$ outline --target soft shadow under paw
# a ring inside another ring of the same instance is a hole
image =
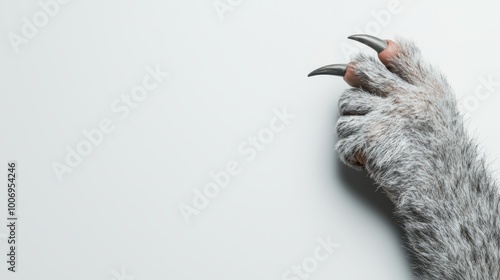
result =
[[[377,187],[369,177],[366,171],[358,171],[349,167],[343,163],[336,156],[337,178],[340,178],[344,185],[357,196],[361,198],[366,204],[380,214],[392,220],[394,208],[393,204],[387,196],[383,192],[381,188],[376,192]]]
[[[394,215],[394,205],[381,188],[376,191],[377,186],[368,176],[367,171],[358,171],[349,167],[340,161],[336,154],[336,164],[337,168],[335,177],[340,178],[346,188],[356,196],[362,199],[368,206],[379,214],[385,217],[391,227],[400,237],[400,241],[407,257],[410,265],[418,275],[418,264],[413,253],[406,248],[407,241],[403,229],[396,223]]]

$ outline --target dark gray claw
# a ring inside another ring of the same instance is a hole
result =
[[[366,45],[370,47],[379,53],[384,50],[387,46],[387,42],[386,41],[370,35],[364,34],[355,34],[357,35],[352,35],[347,38],[350,39],[357,41]]]
[[[308,75],[308,77],[318,75],[327,75],[344,76],[346,72],[347,64],[331,64],[333,65],[328,65],[317,69],[312,72]]]

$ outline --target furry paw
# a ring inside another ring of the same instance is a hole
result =
[[[356,169],[366,168],[372,177],[379,183],[390,186],[398,183],[402,180],[410,180],[417,171],[431,171],[420,175],[431,175],[440,165],[439,161],[449,153],[449,143],[455,143],[460,120],[454,96],[444,76],[421,57],[420,52],[414,43],[400,38],[397,42],[387,41],[387,47],[378,53],[379,59],[363,54],[356,55],[346,69],[344,79],[354,87],[343,92],[339,101],[339,118],[336,127],[339,140],[336,147],[343,162]]]
[[[414,253],[424,279],[500,279],[500,271],[498,267],[500,260],[500,200],[497,185],[488,171],[483,156],[478,152],[475,142],[468,136],[457,108],[455,97],[443,75],[421,57],[419,49],[411,42],[399,38],[396,42],[383,40],[367,35],[356,35],[350,37],[370,46],[379,52],[378,59],[362,54],[356,55],[348,66],[338,64],[326,66],[314,71],[309,75],[326,74],[340,75],[353,87],[342,93],[339,102],[340,117],[337,122],[338,142],[336,147],[343,162],[357,169],[364,168],[379,186],[383,188],[395,204],[395,212],[407,233],[409,247]]]

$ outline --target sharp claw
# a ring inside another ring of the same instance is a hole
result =
[[[333,65],[328,65],[317,69],[310,73],[308,76],[309,77],[317,75],[327,75],[344,76],[346,72],[347,64],[331,64]]]
[[[357,35],[352,35],[347,38],[350,39],[357,41],[366,45],[370,47],[379,53],[384,50],[387,46],[387,42],[386,41],[370,35],[364,34],[355,34]]]

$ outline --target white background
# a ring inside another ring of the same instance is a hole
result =
[[[334,149],[338,97],[347,86],[341,78],[326,76],[307,78],[308,72],[327,64],[348,62],[345,45],[375,55],[371,49],[345,39],[349,35],[362,32],[389,39],[398,34],[416,40],[426,56],[446,73],[459,98],[478,102],[467,108],[471,129],[492,162],[492,169],[500,170],[500,134],[498,130],[499,84],[487,91],[480,79],[500,80],[498,2],[448,1],[442,2],[399,0],[396,13],[382,19],[392,1],[221,1],[232,9],[218,14],[212,0],[198,1],[75,1],[59,6],[59,11],[16,49],[9,38],[13,33],[22,36],[23,20],[43,11],[38,1],[0,1],[0,34],[0,160],[4,181],[0,190],[0,274],[2,279],[119,279],[282,279],[287,270],[313,256],[319,238],[329,238],[340,245],[325,261],[320,262],[308,279],[411,279],[411,264],[403,247],[402,233],[391,215],[392,205],[362,172],[352,171],[340,163]],[[18,273],[7,272],[6,179],[8,160],[18,160]],[[211,181],[210,172],[221,171],[232,159],[240,164],[241,172],[187,225],[180,213],[179,204],[192,205],[193,189],[201,190]],[[96,129],[108,117],[116,127],[74,169],[58,180],[52,163],[65,163],[66,147],[74,148],[85,139],[81,131]],[[149,67],[157,67],[170,74],[123,120],[111,108],[112,103],[141,83]],[[269,126],[274,110],[285,108],[296,117],[280,132],[251,161],[237,151],[240,144]]]

